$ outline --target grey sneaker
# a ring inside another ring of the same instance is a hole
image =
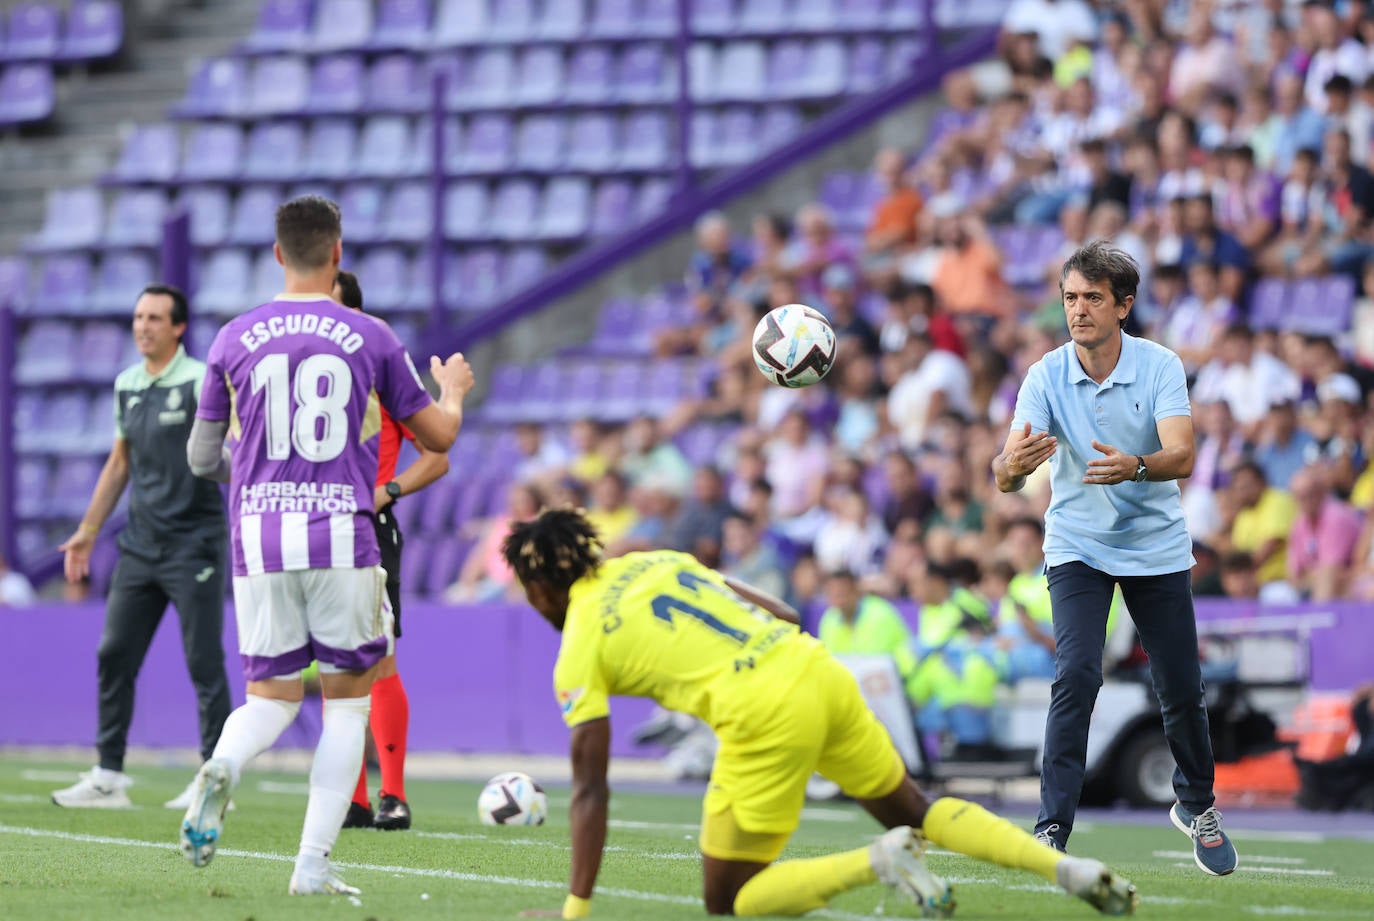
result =
[[[1234,846],[1221,827],[1222,814],[1213,806],[1198,814],[1193,814],[1180,803],[1175,803],[1170,812],[1171,821],[1181,831],[1192,838],[1195,862],[1199,868],[1210,875],[1219,876],[1229,875],[1237,869],[1238,855]]]
[[[1058,883],[1066,892],[1089,903],[1105,915],[1116,916],[1133,914],[1139,900],[1135,887],[1128,881],[1120,877],[1099,861],[1085,858],[1066,857],[1055,867]]]
[[[82,774],[75,785],[51,793],[53,804],[69,808],[130,808],[132,804],[126,791],[133,783],[132,778],[122,772],[108,770],[97,766]]]
[[[869,848],[870,862],[879,880],[889,886],[903,899],[918,906],[924,918],[950,918],[955,907],[950,885],[932,873],[924,862],[925,839],[920,833],[906,826],[900,826],[890,830],[875,840]]]
[[[232,772],[228,763],[220,759],[211,759],[203,764],[195,778],[193,795],[182,822],[180,833],[180,847],[183,854],[197,867],[205,867],[213,858],[222,829],[224,816],[232,790]]]
[[[1035,840],[1044,845],[1060,852],[1066,852],[1066,844],[1058,837],[1061,831],[1061,826],[1057,824],[1051,824],[1045,828],[1035,832],[1034,835]]]
[[[299,856],[289,886],[289,895],[321,895],[338,894],[354,896],[361,894],[360,890],[345,883],[331,863],[326,858],[314,858]]]

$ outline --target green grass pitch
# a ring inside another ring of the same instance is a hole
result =
[[[490,828],[479,825],[474,812],[478,783],[415,781],[408,790],[418,823],[412,832],[344,831],[333,856],[349,882],[363,890],[356,903],[344,897],[290,898],[285,893],[304,809],[304,776],[248,771],[228,817],[222,849],[208,868],[196,871],[174,846],[179,815],[160,806],[189,779],[186,770],[137,768],[133,810],[63,810],[48,802],[48,792],[72,781],[82,765],[0,760],[0,917],[9,921],[129,921],[191,919],[195,921],[513,919],[524,909],[561,906],[569,860],[565,789],[550,789],[550,824],[535,828]],[[1228,879],[1209,879],[1192,866],[1187,842],[1162,815],[1154,826],[1094,824],[1074,832],[1073,851],[1106,859],[1136,883],[1143,897],[1139,916],[1154,919],[1245,919],[1277,916],[1328,918],[1374,918],[1374,842],[1247,833],[1240,818],[1229,821],[1242,859],[1242,870]],[[612,827],[592,916],[599,919],[701,919],[699,859],[694,844],[699,801],[696,796],[613,792]],[[938,852],[930,857],[933,868],[953,880],[961,919],[1088,919],[1096,913],[1033,877]],[[802,857],[861,846],[877,832],[876,825],[851,804],[810,806],[785,856]],[[840,897],[818,917],[870,918],[881,905],[888,916],[910,916],[911,910],[876,886]]]

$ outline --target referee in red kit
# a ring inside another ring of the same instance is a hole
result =
[[[374,817],[368,793],[367,768],[365,762],[343,828],[373,827],[385,830],[403,830],[411,827],[411,814],[404,790],[404,766],[410,706],[393,653],[379,661],[371,693],[370,725],[382,774],[378,808]],[[391,506],[444,476],[449,468],[448,455],[427,450],[417,443],[411,433],[378,405],[380,415],[379,464],[375,490],[375,527],[381,554],[381,564],[387,574],[387,590],[395,620],[394,635],[398,640],[402,634],[400,586],[402,535]],[[364,299],[355,274],[340,270],[331,297],[342,305],[361,312]],[[395,469],[403,437],[414,444],[420,456],[398,476]]]

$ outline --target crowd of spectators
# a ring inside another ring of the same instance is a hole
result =
[[[1178,351],[1189,374],[1198,442],[1196,468],[1182,488],[1197,555],[1196,592],[1274,602],[1374,596],[1374,426],[1368,398],[1374,370],[1374,179],[1367,169],[1374,140],[1374,3],[1016,0],[1003,24],[998,60],[946,78],[943,102],[919,149],[878,151],[868,178],[873,206],[863,232],[846,232],[824,204],[808,203],[793,216],[760,214],[745,228],[716,213],[701,220],[686,280],[696,320],[659,336],[659,354],[712,356],[715,372],[707,396],[623,428],[579,422],[566,446],[531,427],[524,446],[526,480],[549,500],[585,503],[603,526],[611,552],[646,546],[674,546],[783,595],[810,613],[883,609],[860,598],[889,599],[928,611],[964,594],[943,633],[915,647],[973,636],[1003,675],[1047,674],[1053,644],[1039,587],[1024,583],[1039,565],[1037,534],[1048,499],[1047,475],[1012,495],[996,491],[988,469],[1008,430],[1018,384],[1027,367],[1067,337],[1057,283],[1063,257],[1088,240],[1107,237],[1138,259],[1143,281],[1127,329]],[[827,313],[840,339],[834,371],[822,385],[793,391],[770,385],[752,369],[748,335],[764,310],[795,301]],[[1258,280],[1348,276],[1358,292],[1348,327],[1332,337],[1288,322],[1260,323],[1251,307]],[[692,473],[671,438],[702,421],[734,427],[712,467]],[[1012,264],[999,245],[1008,225],[1057,227],[1063,242],[1036,265]]]

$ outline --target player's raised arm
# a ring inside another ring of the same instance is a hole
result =
[[[778,619],[794,624],[800,625],[800,615],[798,611],[780,598],[737,580],[729,576],[724,576],[725,583],[733,591],[743,599],[766,610]]]
[[[464,398],[476,382],[471,367],[461,353],[455,353],[446,360],[440,360],[438,356],[431,356],[430,372],[441,389],[438,399],[418,412],[401,420],[415,435],[419,444],[432,451],[447,452],[456,438],[462,423]]]
[[[610,720],[604,717],[577,724],[571,731],[570,746],[573,778],[569,812],[571,826],[572,854],[569,894],[564,905],[562,917],[568,919],[586,917],[590,912],[590,902],[602,857],[606,834],[610,792],[607,780],[610,739]]]
[[[229,423],[196,418],[187,442],[187,460],[191,471],[194,475],[220,482],[229,482],[231,470],[231,454],[225,442]]]

